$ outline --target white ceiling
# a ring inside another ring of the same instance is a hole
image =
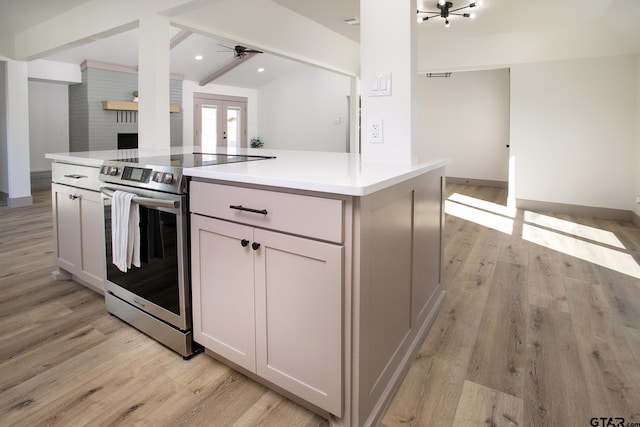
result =
[[[464,64],[459,58],[465,56],[473,57],[466,62],[481,62],[480,55],[496,62],[503,58],[522,62],[559,58],[640,52],[640,0],[484,0],[484,5],[476,9],[477,19],[451,18],[451,28],[445,28],[441,19],[419,23],[417,29],[419,68],[428,69],[438,62],[448,65]],[[171,72],[183,74],[187,80],[199,81],[233,60],[233,55],[219,45],[234,46],[235,40],[218,40],[194,33],[171,51]],[[87,59],[131,66],[137,66],[137,30],[131,30],[42,58],[78,64]],[[0,33],[15,34],[90,0],[0,0]],[[271,0],[352,40],[359,40],[360,27],[347,25],[342,21],[346,18],[359,15],[359,0]],[[217,83],[246,87],[259,87],[279,75],[302,64],[266,52],[248,60],[215,82]],[[418,9],[435,10],[436,0],[416,0]],[[483,48],[481,52],[465,51],[459,47],[476,43]],[[493,46],[503,52],[513,51],[513,55],[491,58]],[[206,58],[198,63],[193,58],[198,53]],[[200,0],[202,4],[212,4],[220,0]],[[257,74],[258,67],[265,67],[265,73]],[[180,29],[172,28],[172,36],[178,33]],[[455,6],[467,3],[453,0]],[[459,57],[452,59],[450,54],[457,53]]]
[[[5,33],[14,34],[36,25],[49,19],[54,16],[67,11],[88,1],[86,0],[0,0],[0,33]]]
[[[170,56],[171,72],[184,75],[184,79],[198,82],[204,79],[215,71],[234,61],[233,50],[226,48],[235,46],[235,42],[226,40],[218,40],[192,32],[188,37],[171,50]],[[138,30],[134,29],[106,38],[50,55],[41,59],[44,59],[75,64],[80,64],[86,59],[134,67],[138,66]],[[272,80],[296,68],[304,67],[304,65],[288,59],[264,53],[255,55],[235,68],[230,72],[215,80],[214,83],[248,88],[258,88]],[[176,36],[181,31],[171,26],[171,37]],[[195,60],[195,55],[203,55],[203,60]],[[258,68],[263,68],[264,72],[258,72]]]
[[[272,0],[275,2],[293,11],[309,18],[342,35],[356,41],[359,41],[359,27],[345,24],[344,19],[352,17],[359,17],[359,13],[360,5],[359,0],[324,0],[320,1],[302,0]]]

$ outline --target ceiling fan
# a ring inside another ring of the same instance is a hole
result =
[[[248,54],[260,54],[264,52],[258,50],[252,49],[239,45],[235,45],[233,48],[228,46],[220,45],[221,46],[233,52],[234,56],[235,59],[242,58],[243,58]]]
[[[221,52],[233,52],[234,56],[234,60],[203,79],[199,83],[201,87],[207,84],[240,65],[252,57],[257,54],[261,54],[264,52],[254,49],[250,49],[240,45],[238,45],[231,47],[219,44],[219,46],[226,48],[229,51],[218,51]]]

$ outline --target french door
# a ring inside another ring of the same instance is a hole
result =
[[[217,147],[234,148],[247,148],[247,98],[199,93],[194,93],[194,144],[202,146],[204,150],[213,150]]]

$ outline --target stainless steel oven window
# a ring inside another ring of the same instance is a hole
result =
[[[106,278],[105,289],[109,292],[148,313],[182,330],[189,329],[191,319],[188,290],[187,244],[186,239],[187,233],[185,197],[144,190],[109,186],[114,190],[118,189],[135,193],[140,206],[141,268],[134,267],[126,273],[121,272],[112,262],[111,235],[111,200],[107,195],[104,201],[106,257]],[[163,207],[153,205],[169,205]],[[108,187],[105,192],[110,192]]]

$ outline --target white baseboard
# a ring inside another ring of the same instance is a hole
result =
[[[10,208],[14,208],[18,207],[29,206],[33,204],[33,200],[32,196],[24,196],[26,197],[8,198],[7,201],[7,206]]]
[[[549,212],[567,214],[600,218],[630,221],[634,221],[633,212],[628,210],[577,205],[549,202],[520,199],[516,199],[516,208],[540,212]]]
[[[465,185],[484,186],[491,187],[508,188],[508,181],[499,181],[468,178],[453,177],[447,176],[446,179],[447,184],[458,184]]]
[[[640,227],[640,217],[630,210],[596,207],[550,202],[522,199],[516,199],[516,208],[523,209],[539,212],[549,212],[591,217],[629,221]],[[451,177],[447,176],[446,180],[447,184],[455,184],[481,186],[508,188],[508,182],[485,180],[469,178]]]

